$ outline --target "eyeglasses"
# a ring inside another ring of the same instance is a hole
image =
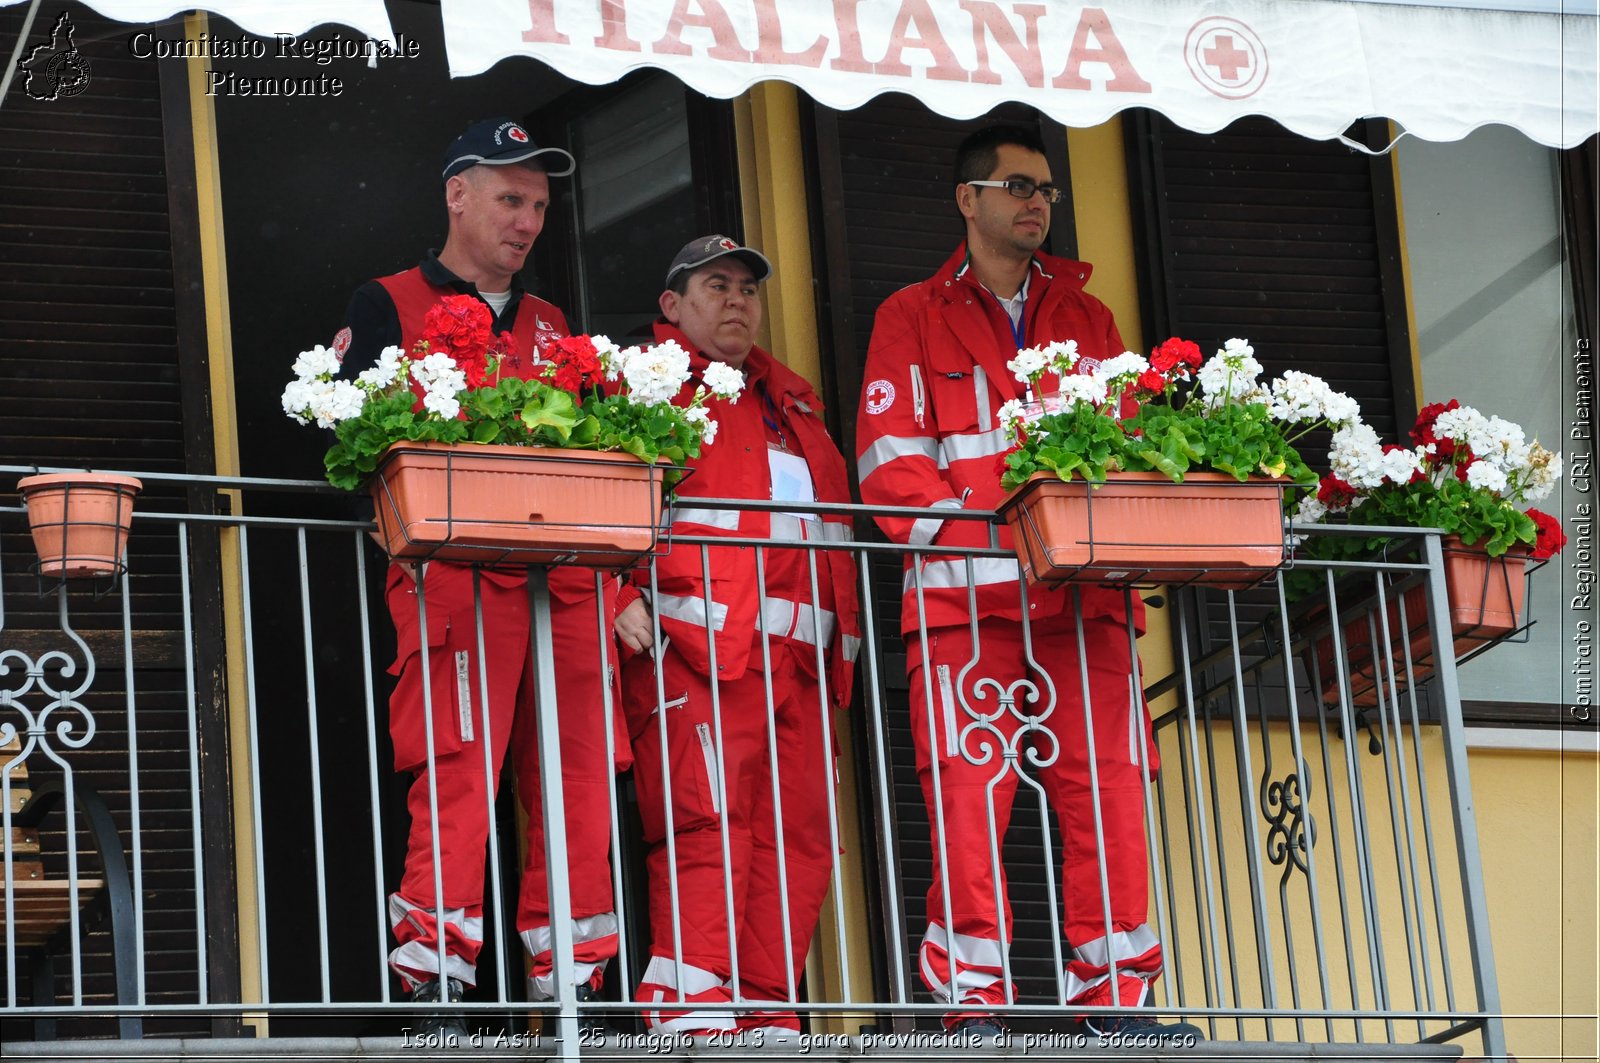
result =
[[[1063,195],[1063,189],[1053,184],[1037,184],[1028,178],[1012,178],[1004,180],[979,180],[964,182],[971,186],[1005,188],[1011,196],[1025,200],[1030,199],[1037,191],[1049,205],[1059,203]]]

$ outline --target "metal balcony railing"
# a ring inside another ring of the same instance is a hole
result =
[[[0,507],[0,738],[5,796],[4,1024],[9,1042],[32,1020],[37,1036],[224,1036],[263,1020],[272,1036],[403,1034],[419,1012],[390,968],[391,904],[405,865],[408,777],[394,771],[386,708],[395,635],[381,603],[385,567],[361,519],[341,519],[335,494],[308,482],[146,475],[123,575],[65,584],[35,577],[21,507]],[[1320,577],[1310,598],[1291,604],[1282,572],[1248,592],[1171,590],[1153,606],[1133,678],[1148,700],[1155,742],[1125,741],[1144,772],[1152,748],[1162,762],[1139,803],[1151,926],[1166,954],[1152,1004],[1222,1040],[1412,1046],[1480,1038],[1484,1055],[1504,1054],[1468,777],[1439,537],[1421,532],[1374,563],[1295,565]],[[1016,990],[989,1010],[1044,1048],[1076,1028],[1061,893],[1062,828],[1040,782],[1070,743],[1109,743],[1049,680],[1004,690],[928,689],[929,731],[965,760],[1017,785],[1009,835],[954,838],[927,821],[908,721],[913,700],[898,619],[905,547],[864,539],[673,537],[669,549],[715,578],[713,546],[754,550],[760,599],[779,565],[817,600],[831,554],[856,562],[861,642],[847,708],[835,712],[825,644],[842,636],[825,609],[757,610],[753,668],[777,675],[769,636],[789,635],[797,665],[821,676],[806,726],[844,758],[804,764],[827,855],[820,912],[797,898],[779,841],[776,909],[746,914],[785,927],[821,916],[812,943],[786,944],[784,992],[768,1000],[745,991],[739,970],[719,971],[731,1015],[792,1011],[821,1048],[850,1038],[937,1037],[948,1006],[930,996],[918,949],[926,922],[952,926],[949,890],[929,892],[936,860],[973,859],[1009,882],[1011,909],[998,905],[994,921],[1013,942],[975,965]],[[492,1039],[540,1026],[573,1055],[600,1044],[577,1020],[603,1014],[616,1037],[642,1037],[653,1012],[698,1011],[692,1000],[631,1001],[655,954],[687,988],[686,942],[700,931],[670,913],[716,909],[725,928],[743,878],[761,861],[729,833],[732,784],[756,795],[782,839],[784,798],[799,784],[769,767],[787,762],[773,681],[756,701],[718,699],[696,771],[709,782],[719,883],[713,897],[682,897],[674,833],[647,845],[641,823],[653,819],[633,778],[609,771],[630,744],[624,728],[604,728],[605,800],[584,819],[605,833],[617,943],[600,999],[578,1003],[569,977],[591,913],[562,874],[548,876],[554,1000],[538,1000],[516,924],[524,832],[509,771],[484,755],[487,872],[475,988],[449,1009]],[[662,757],[667,793],[700,777],[666,754],[671,681],[645,659],[660,696],[633,728],[634,754]],[[573,662],[553,657],[548,585],[541,569],[527,582],[537,688],[549,704]],[[488,727],[477,658],[440,690],[459,686],[449,726]],[[757,779],[738,781],[724,761],[731,726],[760,731]],[[536,743],[547,769],[565,752],[556,712],[497,740]],[[650,874],[665,875],[672,943],[650,947]],[[41,927],[27,928],[30,880],[72,886]],[[976,573],[1016,562],[1008,550],[954,550],[970,596]],[[1027,644],[1040,661],[1060,653],[1055,637],[1085,637],[1081,612]],[[17,794],[57,788],[59,812],[34,805],[38,855]],[[568,867],[567,820],[544,817],[552,867]],[[782,505],[784,511],[849,513],[864,537],[875,509]],[[476,577],[475,644],[498,630]],[[1097,904],[1111,927],[1110,866],[1100,859]],[[593,712],[629,719],[609,682]],[[721,604],[710,591],[676,615],[716,616]],[[1086,796],[1095,838],[1106,834],[1098,790]],[[663,607],[667,599],[649,565],[635,578]],[[695,499],[702,517],[752,504]],[[598,611],[581,622],[598,643],[609,627]],[[640,681],[607,638],[607,664]],[[549,770],[540,772],[545,799],[561,793]],[[227,513],[222,497],[244,498],[246,515]],[[437,896],[418,907],[451,921]]]

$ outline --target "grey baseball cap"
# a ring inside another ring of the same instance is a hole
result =
[[[675,257],[666,275],[665,286],[670,288],[675,277],[684,271],[691,271],[722,257],[731,255],[737,257],[746,264],[757,282],[766,280],[773,271],[770,261],[759,251],[742,245],[720,233],[695,238],[684,246]]]
[[[539,148],[520,123],[506,116],[474,122],[452,143],[445,156],[443,174],[445,180],[476,165],[507,165],[542,156],[540,164],[549,176],[560,177],[570,175],[575,169],[575,160],[571,154],[560,148]]]

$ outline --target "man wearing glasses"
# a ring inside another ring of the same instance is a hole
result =
[[[1006,1027],[990,1009],[1017,1000],[1002,963],[1013,929],[1003,881],[995,883],[991,839],[1003,839],[1019,780],[1005,754],[1031,744],[1047,765],[1033,769],[1059,819],[1064,847],[1065,938],[1072,951],[1061,985],[1067,1003],[1110,1008],[1145,1005],[1162,962],[1160,942],[1146,920],[1148,856],[1144,838],[1144,756],[1152,772],[1157,760],[1144,701],[1132,695],[1127,613],[1121,591],[1090,586],[1075,592],[1029,588],[1024,608],[1015,559],[971,558],[976,614],[969,603],[967,558],[939,553],[939,547],[987,547],[990,529],[986,522],[886,517],[877,521],[890,539],[930,550],[907,556],[902,613],[918,770],[933,832],[934,872],[921,951],[921,975],[937,1000],[950,1006],[945,1026],[969,1035],[997,1037]],[[876,313],[858,422],[858,475],[865,504],[993,511],[1003,496],[996,464],[1009,442],[996,414],[1002,402],[1024,396],[1005,364],[1022,348],[1069,340],[1078,343],[1080,373],[1125,350],[1110,310],[1083,290],[1090,266],[1039,252],[1060,196],[1037,132],[1018,126],[990,126],[969,136],[957,151],[955,199],[967,238],[934,276],[891,295]],[[1116,1011],[1086,1020],[1088,1032],[1190,1038],[1200,1031]],[[1103,896],[1083,704],[1085,681],[1090,691],[1106,882]],[[1076,611],[1082,615],[1086,668],[1080,671]],[[1142,605],[1135,595],[1132,623],[1142,631]],[[1012,710],[999,704],[1000,689],[1017,698]],[[1023,681],[1033,682],[1039,697],[1029,704]],[[994,819],[990,822],[987,797],[993,779]]]

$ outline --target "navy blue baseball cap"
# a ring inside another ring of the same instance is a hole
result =
[[[475,165],[508,165],[542,156],[540,164],[548,175],[558,177],[567,176],[574,172],[576,164],[572,155],[563,149],[550,147],[539,148],[520,123],[510,118],[498,117],[472,123],[451,145],[445,156],[443,175],[445,180]]]
[[[696,269],[719,258],[732,255],[743,261],[751,271],[756,282],[763,281],[772,274],[771,262],[759,251],[742,245],[720,233],[695,238],[682,248],[672,262],[666,275],[665,286],[670,288],[675,277],[682,272]]]

